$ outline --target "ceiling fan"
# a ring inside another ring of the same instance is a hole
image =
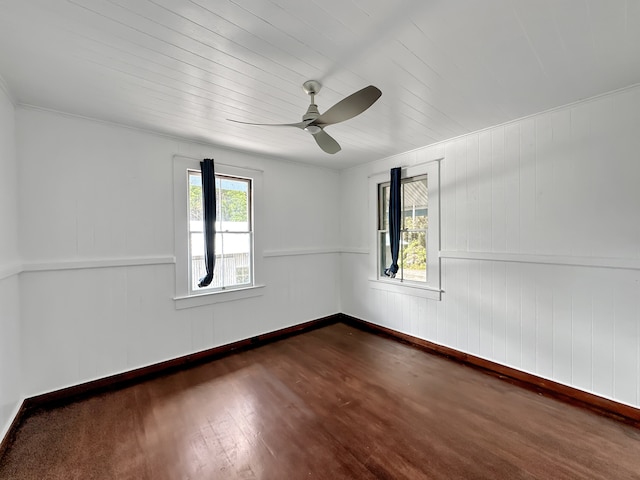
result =
[[[261,126],[295,127],[309,132],[323,151],[333,155],[342,149],[336,140],[324,131],[325,127],[353,118],[366,110],[378,100],[382,93],[379,89],[371,85],[364,88],[350,95],[334,105],[321,115],[314,101],[314,97],[321,90],[321,84],[314,80],[309,80],[303,83],[303,90],[311,97],[310,104],[301,122],[285,124],[268,124],[244,122],[228,119],[236,123]]]

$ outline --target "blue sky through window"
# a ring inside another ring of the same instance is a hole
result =
[[[247,193],[249,184],[247,181],[216,178],[216,187],[225,190],[230,190],[241,191]],[[201,176],[199,172],[189,175],[189,184],[192,186],[196,186],[201,187],[202,183]]]

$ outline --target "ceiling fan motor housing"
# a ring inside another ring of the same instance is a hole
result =
[[[302,118],[303,121],[310,121],[314,120],[320,116],[320,114],[317,106],[315,103],[311,103],[308,108],[306,112]]]

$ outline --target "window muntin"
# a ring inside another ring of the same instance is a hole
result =
[[[399,271],[394,279],[404,282],[410,282],[427,283],[427,276],[428,207],[428,189],[427,174],[401,179],[401,231],[398,261]],[[391,263],[391,253],[388,229],[390,182],[378,183],[378,233],[377,238],[378,272],[378,278],[389,278],[384,275],[384,271]]]
[[[210,285],[202,288],[198,287],[198,282],[205,274],[204,250],[205,252],[202,216],[202,192],[201,173],[197,170],[187,170],[189,205],[188,225],[189,245],[188,259],[189,279],[189,292],[198,293],[246,287],[254,284],[252,196],[252,179],[219,174],[215,174],[216,192],[216,229],[215,242],[216,260],[213,279]]]

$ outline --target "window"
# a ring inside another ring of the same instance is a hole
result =
[[[427,279],[427,242],[428,220],[428,199],[427,174],[418,177],[406,178],[401,179],[401,226],[400,245],[398,261],[399,270],[396,276],[400,281],[420,282],[425,283]],[[384,275],[384,271],[392,262],[388,227],[389,223],[389,205],[390,183],[386,182],[378,185],[378,234],[379,276]]]
[[[176,278],[176,308],[185,308],[261,295],[263,286],[260,282],[262,258],[259,241],[260,203],[262,171],[215,163],[216,203],[216,227],[215,246],[216,258],[213,280],[209,286],[200,288],[197,283],[205,274],[204,250],[202,180],[200,170],[200,160],[174,156],[174,199]]]
[[[217,213],[215,244],[216,257],[213,280],[209,286],[200,288],[197,283],[206,273],[204,254],[205,250],[203,227],[203,205],[201,171],[188,170],[189,198],[189,269],[190,291],[195,292],[206,290],[221,290],[246,286],[252,284],[252,247],[253,243],[252,194],[252,179],[215,174]]]
[[[399,270],[394,279],[385,275],[385,270],[392,264],[389,234],[389,198],[390,192],[389,171],[370,176],[370,215],[371,221],[370,266],[372,274],[370,281],[373,288],[436,299],[441,299],[439,246],[440,241],[439,226],[439,160],[435,160],[402,169],[401,190],[401,227],[398,261]]]

